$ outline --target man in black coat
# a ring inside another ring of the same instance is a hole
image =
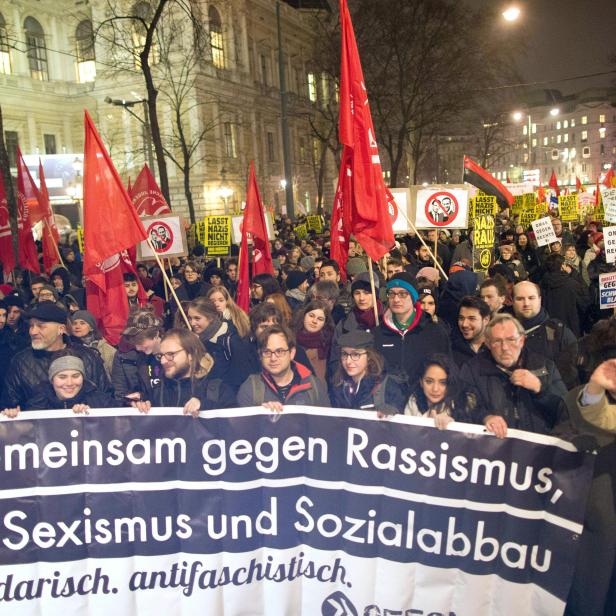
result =
[[[544,356],[554,362],[567,388],[571,389],[578,384],[577,362],[578,350],[578,340],[572,331],[559,320],[551,317],[542,305],[541,291],[538,285],[528,281],[524,281],[515,285],[513,291],[513,307],[515,316],[523,326],[527,338],[526,347],[535,354]],[[573,297],[568,301],[574,301]]]
[[[66,334],[67,312],[52,302],[38,303],[28,315],[31,345],[14,356],[8,369],[0,409],[23,407],[32,397],[39,384],[48,380],[48,370],[54,355],[57,351],[69,348],[82,360],[85,368],[85,377],[94,383],[99,391],[112,394],[112,389],[100,355],[95,351],[82,345],[72,345]]]
[[[409,393],[420,377],[419,370],[421,362],[426,355],[433,353],[451,354],[449,337],[446,330],[422,311],[412,277],[407,272],[397,274],[387,284],[387,295],[389,308],[385,313],[379,326],[372,330],[375,341],[375,349],[384,356],[387,372],[397,376],[404,385],[405,394]]]
[[[486,409],[488,414],[482,418],[487,428],[501,438],[506,437],[507,427],[539,433],[549,433],[566,413],[563,399],[568,392],[553,361],[533,353],[525,348],[526,337],[522,325],[512,315],[502,314],[494,317],[486,329],[486,343],[490,353],[482,353],[462,367],[460,377],[477,392],[479,399],[478,408]]]

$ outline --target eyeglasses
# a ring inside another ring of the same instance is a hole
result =
[[[353,361],[358,361],[361,357],[362,356],[367,354],[367,352],[354,352],[348,353],[343,351],[342,353],[341,351],[341,360],[344,361],[349,359]]]
[[[54,299],[54,297],[53,293],[49,292],[40,292],[38,296],[40,300],[41,299]]]
[[[261,355],[267,359],[271,359],[274,355],[276,358],[280,358],[287,354],[290,350],[289,348],[285,349],[279,348],[281,349],[272,350],[266,349],[261,351]]]
[[[387,298],[389,299],[393,299],[397,298],[402,299],[406,299],[410,297],[410,293],[407,291],[388,291],[387,294]]]
[[[170,362],[174,361],[176,355],[185,350],[183,349],[178,349],[180,350],[161,353],[155,354],[155,358],[159,361],[161,361],[164,356],[165,360]]]
[[[254,284],[251,284],[251,288],[255,289],[258,288],[262,288],[262,285],[256,283],[252,283]]]
[[[500,346],[501,348],[506,346],[508,347],[515,346],[518,342],[522,336],[516,337],[511,337],[503,339],[489,339],[489,346]]]

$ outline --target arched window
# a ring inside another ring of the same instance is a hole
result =
[[[47,54],[44,30],[39,22],[34,18],[29,16],[25,20],[24,27],[26,38],[27,55],[30,69],[31,77],[38,80],[44,81],[49,79],[48,68]]]
[[[88,20],[83,20],[78,24],[75,33],[77,64],[77,75],[79,83],[84,83],[94,81],[96,75],[94,37],[92,23]]]
[[[8,38],[8,33],[5,20],[1,12],[0,15],[0,74],[11,74],[10,49]]]
[[[133,51],[136,67],[140,69],[140,60],[139,56],[145,46],[147,35],[147,28],[145,24],[150,24],[152,17],[152,8],[149,2],[141,1],[134,4],[132,10],[132,14],[139,19],[133,19],[133,29],[132,33]],[[160,58],[159,53],[159,49],[155,38],[151,47],[149,60],[150,64],[154,64],[158,63]]]
[[[208,10],[208,17],[210,34],[210,38],[212,54],[212,61],[215,67],[221,69],[225,67],[224,41],[223,36],[222,21],[218,11],[214,6],[210,6]]]

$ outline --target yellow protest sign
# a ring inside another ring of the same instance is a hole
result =
[[[230,254],[231,238],[231,216],[206,216],[204,219],[204,235],[203,244],[206,249],[207,256],[225,256]]]
[[[303,223],[294,227],[294,230],[297,238],[300,239],[307,237],[308,233],[307,223]]]
[[[570,195],[560,195],[558,198],[559,211],[562,222],[570,222],[577,221],[578,217],[578,194],[572,194]]]
[[[315,215],[310,215],[306,217],[306,224],[308,230],[315,230],[319,235],[323,230],[323,226],[321,216]]]
[[[519,224],[526,228],[530,226],[533,221],[537,219],[537,207],[536,205],[531,209],[524,209],[520,215]]]
[[[474,202],[472,214],[473,218],[476,218],[480,216],[495,216],[498,210],[498,204],[495,196],[491,195],[478,195],[474,198]]]
[[[473,219],[473,271],[478,272],[487,271],[492,264],[494,251],[495,229],[495,223],[493,215],[479,215]]]
[[[84,254],[84,232],[83,227],[79,225],[78,227],[77,225],[77,239],[79,250],[82,255]]]

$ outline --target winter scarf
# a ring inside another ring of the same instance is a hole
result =
[[[322,360],[328,358],[332,337],[332,331],[324,328],[317,332],[308,332],[303,328],[301,328],[296,337],[297,343],[306,349],[316,349],[318,352],[318,358]]]

